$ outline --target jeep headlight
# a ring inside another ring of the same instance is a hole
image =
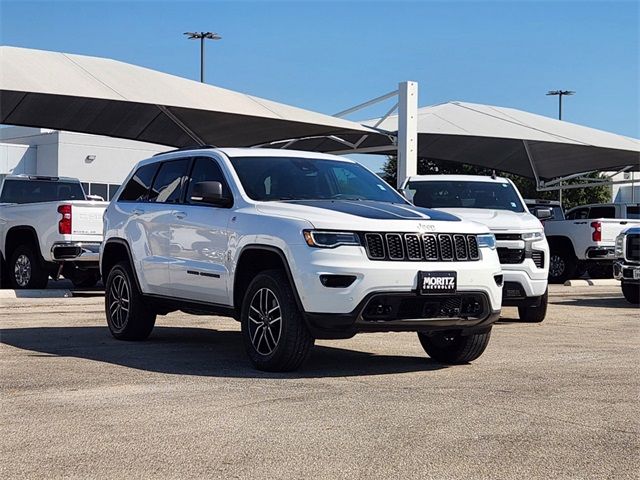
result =
[[[526,241],[531,242],[539,241],[540,240],[544,239],[544,231],[541,230],[539,231],[528,232],[521,234],[521,238]]]
[[[321,231],[317,230],[304,230],[303,233],[306,243],[311,247],[326,248],[334,248],[343,245],[354,245],[356,246],[361,245],[358,235],[352,232]]]
[[[477,236],[478,246],[478,247],[483,248],[488,248],[492,249],[492,250],[496,248],[496,239],[494,235],[495,234],[490,233],[488,234],[482,234]]]
[[[623,247],[625,234],[621,234],[616,237],[615,246],[615,257],[620,258],[624,257],[623,256]]]

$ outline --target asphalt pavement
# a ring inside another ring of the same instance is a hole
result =
[[[175,313],[159,318],[150,340],[140,343],[114,341],[105,326],[102,297],[86,291],[83,297],[52,299],[0,299],[0,478],[166,478],[337,479],[341,478],[438,479],[623,479],[640,478],[640,310],[629,306],[615,287],[552,287],[548,318],[541,324],[518,323],[515,309],[505,309],[502,321],[494,327],[491,342],[485,354],[472,364],[450,367],[431,361],[422,350],[415,334],[362,334],[349,340],[319,341],[308,362],[298,373],[270,375],[253,370],[245,357],[237,323],[229,319]]]

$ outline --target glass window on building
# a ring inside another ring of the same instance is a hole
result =
[[[120,186],[121,185],[113,184],[109,184],[108,188],[109,192],[108,200],[111,201],[114,197],[117,192],[117,191]]]
[[[90,186],[91,195],[97,195],[101,197],[105,200],[109,198],[108,195],[108,186],[107,184],[97,183],[91,183]]]

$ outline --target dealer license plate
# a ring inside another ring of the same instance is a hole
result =
[[[432,294],[455,293],[457,289],[457,272],[448,271],[432,272],[426,272],[420,271],[418,274],[418,294]]]

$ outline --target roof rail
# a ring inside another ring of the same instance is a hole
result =
[[[192,145],[194,146],[189,146],[181,147],[176,149],[163,152],[160,152],[153,155],[154,157],[156,156],[183,151],[190,150],[207,149],[216,148],[218,148],[212,145]]]

